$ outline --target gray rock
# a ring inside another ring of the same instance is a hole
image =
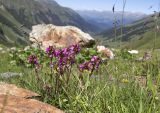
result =
[[[136,61],[147,61],[152,59],[152,54],[149,52],[145,52],[143,56],[143,57],[138,58]]]
[[[9,78],[19,76],[23,76],[23,74],[21,73],[8,72],[4,72],[6,73],[0,73],[0,77],[3,78]]]
[[[149,52],[145,52],[143,58],[144,61],[151,60],[152,58],[152,54]]]

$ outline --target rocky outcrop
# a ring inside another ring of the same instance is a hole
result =
[[[76,27],[72,26],[57,26],[50,24],[49,25],[43,24],[39,24],[41,25],[36,25],[32,27],[32,32],[30,34],[30,40],[33,44],[34,45],[38,45],[43,48],[47,48],[49,45],[57,48],[66,47],[75,44],[79,44],[83,46],[90,46],[94,44],[95,42],[95,41],[89,34],[85,33]]]
[[[33,99],[29,99],[21,98],[15,96],[9,95],[0,95],[0,112],[3,113],[64,113],[64,112],[52,106],[41,102]]]
[[[4,94],[4,96],[7,92],[7,94],[19,97],[26,98],[36,97],[39,96],[39,95],[35,93],[25,89],[21,88],[19,88],[13,84],[0,83],[0,95]]]
[[[0,113],[65,113],[57,108],[47,104],[34,99],[30,99],[33,97],[36,97],[40,95],[25,89],[16,87],[16,86],[12,84],[0,83]]]

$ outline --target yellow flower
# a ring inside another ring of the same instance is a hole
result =
[[[155,100],[159,100],[159,97],[155,97]]]
[[[122,79],[121,83],[122,82],[123,83],[127,83],[130,82],[126,79]]]
[[[90,73],[90,71],[86,70],[83,71],[86,73]]]
[[[111,107],[109,105],[108,108],[109,112],[111,109]]]

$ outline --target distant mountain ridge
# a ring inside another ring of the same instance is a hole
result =
[[[88,10],[77,10],[76,12],[80,14],[87,22],[94,24],[94,25],[99,27],[100,28],[102,29],[100,30],[104,30],[112,28],[114,26],[115,16],[117,21],[118,21],[118,25],[120,25],[121,24],[122,12],[118,11],[114,13],[111,11],[104,11]],[[133,22],[141,19],[147,16],[146,14],[140,13],[125,12],[124,17],[124,24],[129,24]]]
[[[131,24],[124,26],[123,30],[123,34],[122,41],[123,47],[138,49],[149,49],[153,48],[155,37],[156,35],[156,43],[155,48],[160,48],[160,27],[159,29],[160,23],[160,17],[155,17],[154,15],[150,15],[146,17]],[[116,41],[115,43],[115,29],[113,28],[100,33],[96,37],[101,39],[104,45],[109,46],[117,46],[117,43],[119,46],[119,42],[121,38],[121,27],[117,28]],[[155,23],[155,18],[157,18],[157,26]]]
[[[70,25],[75,26],[81,29],[86,32],[96,32],[98,28],[95,26],[87,22],[77,13],[73,10],[69,8],[63,7],[53,0],[0,0],[0,43],[7,45],[16,43],[17,44],[23,45],[28,43],[28,39],[27,39],[29,31],[30,31],[33,25],[45,23],[46,24],[52,24],[61,26]]]

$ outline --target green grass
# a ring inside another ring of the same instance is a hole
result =
[[[154,45],[155,32],[151,31],[149,31],[147,32],[142,35],[134,35],[132,39],[128,41],[123,41],[122,44],[122,48],[138,49],[144,50],[147,49],[153,49]],[[115,43],[114,39],[106,39],[108,40],[104,40],[103,43],[104,44],[107,46],[115,48],[119,47],[119,41],[118,39]],[[157,33],[156,42],[155,49],[159,49],[160,47],[160,33]]]
[[[134,38],[134,39],[130,41],[131,42],[126,45],[129,46],[132,48],[134,48],[141,49],[150,48],[150,49],[154,47],[154,41],[155,35],[154,37],[155,33],[151,31],[146,33],[140,38],[138,37],[139,38]],[[157,33],[156,42],[156,47],[157,49],[160,48],[160,33]]]
[[[39,74],[42,79],[39,83],[36,81],[35,76],[34,70],[27,68],[22,67],[24,66],[13,66],[9,63],[11,60],[7,53],[5,54],[0,54],[0,73],[8,71],[17,72],[21,72],[25,75],[21,77],[16,77],[8,79],[0,79],[3,81],[16,84],[21,87],[29,89],[41,95],[41,98],[37,98],[42,101],[53,105],[69,113],[160,113],[160,94],[159,90],[160,82],[159,84],[160,76],[160,51],[156,51],[153,55],[153,60],[145,62],[139,62],[134,60],[125,60],[120,56],[116,56],[115,60],[111,60],[106,63],[103,63],[98,71],[94,73],[90,80],[88,78],[88,74],[86,73],[83,74],[85,81],[84,89],[83,90],[79,87],[78,80],[79,71],[74,67],[71,74],[72,74],[71,80],[67,88],[65,85],[60,86],[61,90],[59,94],[55,94],[54,89],[45,89],[43,84],[50,85],[54,87],[54,80],[50,79],[50,76],[45,74],[50,71],[46,66],[41,72],[40,70]],[[140,76],[142,75],[147,76],[147,86],[143,87],[137,84],[135,80],[135,76]],[[152,80],[157,80],[157,84],[153,84]],[[141,51],[140,55],[136,56],[137,58],[143,54],[143,51]],[[124,80],[123,79],[129,81],[125,83],[121,81]]]
[[[10,58],[8,54],[9,53],[4,53],[3,55],[0,51],[0,73],[9,72],[21,72],[21,67],[13,66],[10,64],[11,59]]]

